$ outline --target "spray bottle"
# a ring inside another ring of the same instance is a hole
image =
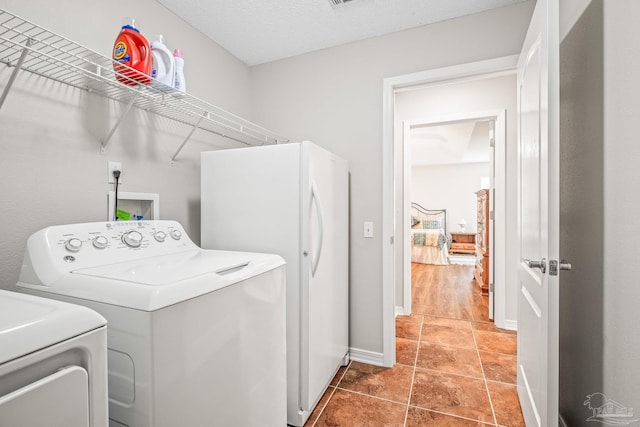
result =
[[[173,54],[175,63],[175,71],[174,88],[180,92],[186,93],[186,85],[184,71],[184,60],[182,56],[182,52],[178,49],[175,49]]]

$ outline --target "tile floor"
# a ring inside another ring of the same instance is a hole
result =
[[[309,419],[305,426],[363,426],[433,427],[456,426],[524,426],[516,391],[516,336],[514,332],[498,329],[490,322],[420,314],[396,318],[396,365],[390,369],[356,362],[340,369]]]

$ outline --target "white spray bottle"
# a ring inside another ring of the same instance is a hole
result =
[[[175,68],[174,88],[179,91],[186,93],[186,84],[184,72],[184,60],[182,56],[182,52],[179,49],[175,49],[173,54],[174,58]]]
[[[155,40],[150,43],[152,58],[152,68],[151,77],[171,88],[174,88],[175,64],[174,57],[169,49],[163,44],[163,35],[157,35]]]

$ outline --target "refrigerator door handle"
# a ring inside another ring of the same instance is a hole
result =
[[[324,223],[322,204],[320,199],[315,181],[311,185],[311,194],[312,204],[315,200],[316,213],[318,218],[318,241],[315,249],[313,252],[311,263],[311,267],[312,277],[314,277],[318,266],[321,254],[323,243],[323,237],[324,233],[323,229]]]

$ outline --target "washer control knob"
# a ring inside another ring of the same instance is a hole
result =
[[[170,231],[170,236],[175,240],[180,240],[182,236],[182,235],[181,231],[177,229],[174,229]]]
[[[143,238],[142,234],[137,231],[133,230],[131,231],[125,232],[122,237],[122,241],[128,246],[134,248],[140,247],[142,242]]]
[[[67,250],[73,252],[77,252],[81,249],[82,245],[82,241],[80,239],[76,238],[71,238],[67,240],[66,240],[64,245]]]
[[[100,249],[104,249],[106,248],[108,244],[108,240],[105,236],[101,235],[98,236],[94,238],[92,243],[95,248]]]
[[[156,241],[160,242],[164,242],[166,238],[166,233],[162,231],[157,231],[154,233],[154,237]]]

